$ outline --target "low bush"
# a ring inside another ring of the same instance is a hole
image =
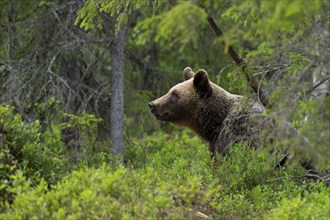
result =
[[[55,184],[71,171],[81,167],[98,166],[109,159],[102,151],[102,147],[97,148],[95,141],[95,135],[96,125],[100,120],[94,116],[84,113],[79,116],[65,114],[62,116],[70,119],[58,125],[52,123],[47,126],[41,124],[38,120],[30,122],[25,121],[20,114],[16,113],[14,107],[0,105],[0,179],[1,183],[0,188],[0,213],[8,202],[10,204],[14,201],[15,193],[22,193],[18,188],[27,189],[26,185],[22,186],[22,182],[27,181],[28,185],[33,187],[41,181],[45,181],[49,187]],[[62,140],[61,130],[68,128],[73,128],[81,141],[75,148],[71,148],[65,145]]]
[[[4,203],[13,201],[15,187],[19,187],[18,182],[24,177],[28,179],[33,185],[38,183],[41,179],[45,179],[49,184],[53,184],[64,176],[66,169],[66,160],[63,152],[65,149],[60,139],[60,137],[55,134],[48,131],[41,133],[39,120],[29,123],[23,122],[21,115],[15,113],[13,107],[5,106],[0,106],[0,178],[1,182],[0,193],[1,202],[0,206],[0,210],[3,210]]]
[[[18,194],[13,205],[0,218],[29,218],[46,219],[50,218],[60,219],[64,218],[73,219],[98,218],[117,219],[155,219],[164,218],[172,219],[193,218],[196,212],[207,212],[207,201],[215,195],[221,189],[213,181],[209,155],[206,149],[202,146],[196,146],[192,144],[199,139],[193,138],[188,141],[187,134],[168,140],[171,144],[164,147],[158,152],[148,156],[148,164],[144,167],[133,169],[122,167],[112,167],[105,165],[99,168],[83,168],[68,175],[60,182],[49,190],[43,181],[37,186]],[[164,141],[165,135],[159,135],[160,142]],[[147,145],[151,146],[157,142],[151,142]],[[191,153],[194,147],[195,153]]]
[[[208,217],[208,219],[251,219],[260,218],[271,219],[275,218],[282,219],[321,218],[330,216],[329,197],[330,190],[325,184],[312,180],[307,181],[302,177],[305,171],[296,163],[292,162],[287,166],[280,169],[274,169],[274,155],[270,154],[267,149],[253,150],[244,144],[238,144],[232,147],[228,155],[216,162],[211,158],[206,146],[196,137],[187,132],[178,132],[177,135],[154,134],[136,142],[136,154],[127,154],[127,165],[104,164],[98,167],[82,167],[73,172],[69,172],[62,180],[49,188],[47,182],[41,180],[39,184],[32,185],[28,177],[17,173],[14,181],[16,197],[12,204],[6,203],[5,211],[0,215],[0,219],[131,219],[198,219]]]

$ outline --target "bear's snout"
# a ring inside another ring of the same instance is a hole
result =
[[[148,103],[148,105],[152,114],[153,113],[155,112],[155,106],[153,102],[152,101]]]
[[[158,107],[160,106],[154,103],[156,102],[152,101],[148,103],[149,109],[150,107],[150,112],[154,114],[158,120],[166,120],[169,114],[169,112],[167,111],[161,111],[161,108]]]

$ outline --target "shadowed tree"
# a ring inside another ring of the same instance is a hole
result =
[[[120,156],[123,161],[124,153],[124,64],[125,59],[124,54],[125,32],[124,26],[123,28],[122,26],[114,38],[111,44],[111,98],[110,121],[111,129],[110,134],[113,150],[113,154],[116,156]]]

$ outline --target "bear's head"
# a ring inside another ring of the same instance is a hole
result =
[[[212,86],[209,80],[207,72],[204,70],[198,70],[195,74],[190,67],[186,67],[183,72],[184,78],[184,82],[178,84],[171,88],[168,93],[161,97],[153,101],[149,102],[149,106],[151,111],[156,117],[159,120],[165,121],[169,121],[179,125],[188,125],[193,120],[194,112],[199,104],[201,99],[206,99],[212,95]]]

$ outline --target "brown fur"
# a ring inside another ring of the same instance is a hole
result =
[[[184,77],[185,81],[176,85],[170,89],[168,93],[161,97],[149,103],[151,110],[155,115],[158,120],[169,121],[178,125],[188,127],[204,139],[209,142],[209,148],[212,154],[216,152],[224,154],[228,151],[228,147],[233,144],[240,141],[247,141],[256,146],[258,141],[259,126],[262,120],[259,119],[260,112],[264,111],[263,106],[258,103],[248,100],[242,96],[231,94],[215,84],[209,81],[206,70],[200,70],[195,73],[188,66],[184,71]]]

